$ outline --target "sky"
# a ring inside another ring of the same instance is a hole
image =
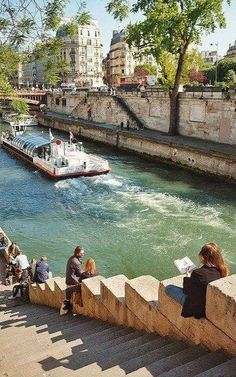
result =
[[[219,29],[213,34],[203,37],[201,46],[199,46],[199,50],[208,50],[217,49],[216,44],[218,44],[218,51],[219,55],[223,56],[226,52],[228,48],[230,43],[233,44],[236,39],[236,0],[232,0],[232,4],[230,7],[227,5],[225,0],[224,9],[227,25],[226,29]],[[97,19],[99,24],[100,29],[103,35],[104,47],[104,56],[109,50],[110,43],[112,35],[112,30],[119,29],[123,28],[129,21],[133,21],[135,18],[131,18],[127,21],[122,24],[117,22],[106,12],[105,8],[106,0],[87,0],[87,8],[91,13],[93,18]],[[79,0],[72,0],[66,10],[66,16],[74,16],[76,11]]]

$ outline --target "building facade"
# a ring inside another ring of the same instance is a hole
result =
[[[38,87],[42,88],[45,84],[44,69],[44,63],[41,61],[33,61],[23,64],[20,63],[18,69],[18,86],[21,87]]]
[[[135,57],[135,49],[129,47],[125,40],[126,31],[124,29],[120,31],[116,30],[113,31],[113,35],[111,40],[110,49],[108,56],[105,61],[106,67],[105,71],[107,76],[106,81],[111,85],[119,85],[123,81],[133,78],[134,74],[134,70],[137,65],[142,64],[148,63],[157,68],[156,62],[153,56],[149,55],[144,55],[139,58]]]
[[[57,36],[62,39],[63,44],[60,53],[60,57],[52,57],[52,60],[60,59],[66,61],[68,68],[68,72],[63,80],[65,85],[74,83],[77,86],[87,86],[91,87],[96,86],[101,86],[103,82],[102,64],[103,54],[102,36],[98,26],[97,21],[93,20],[89,25],[79,26],[76,35],[72,38],[63,34],[63,28],[59,28],[57,32]],[[18,80],[20,86],[46,86],[44,71],[44,63],[40,61],[31,61],[30,63],[19,65]],[[72,21],[72,19],[65,19],[64,24]]]
[[[201,51],[201,55],[205,62],[213,64],[217,63],[220,58],[218,55],[218,51],[214,51],[206,50],[205,51]]]
[[[103,45],[102,36],[96,20],[92,20],[89,25],[79,26],[77,34],[72,38],[64,35],[60,33],[60,28],[56,35],[63,39],[63,46],[61,50],[61,58],[67,62],[69,66],[69,71],[66,76],[65,83],[69,84],[73,83],[77,86],[87,86],[94,87],[103,85],[102,61],[103,59]],[[64,22],[71,22],[68,20]]]
[[[225,58],[235,58],[236,56],[236,40],[232,45],[230,44],[225,56]]]

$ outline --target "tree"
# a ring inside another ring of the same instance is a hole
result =
[[[0,89],[6,93],[12,92],[11,83],[12,76],[9,73],[9,66],[14,66],[16,72],[20,57],[19,51],[23,51],[32,42],[34,46],[36,40],[40,40],[34,49],[34,59],[39,58],[44,61],[46,68],[48,61],[55,57],[59,57],[61,44],[60,38],[53,36],[60,25],[68,0],[27,0],[1,0],[0,33]],[[78,8],[72,22],[69,22],[63,29],[64,36],[69,35],[74,35],[78,27],[78,24],[85,24],[90,22],[90,14],[86,9],[86,2],[82,0],[77,2]],[[2,64],[2,55],[4,58],[5,52],[11,51],[12,55],[7,64]],[[59,63],[54,67],[58,74],[60,64]],[[52,66],[47,74],[52,77]]]
[[[228,70],[228,71],[224,78],[225,83],[230,84],[234,84],[236,81],[236,74],[234,70],[232,69]]]
[[[18,99],[13,99],[11,103],[11,108],[16,111],[19,115],[23,115],[28,114],[29,110],[29,107],[27,103],[24,99],[22,99],[16,98]]]
[[[187,52],[189,47],[192,43],[199,43],[202,34],[212,32],[218,27],[225,27],[225,20],[222,8],[223,0],[174,0],[170,1],[162,0],[134,0],[130,9],[128,0],[110,0],[107,5],[108,12],[112,14],[115,19],[122,20],[126,17],[129,11],[136,13],[141,12],[144,16],[142,20],[129,25],[128,29],[127,42],[130,46],[135,46],[139,49],[140,53],[153,55],[159,63],[169,58],[175,58],[177,62],[174,74],[174,82],[173,87],[169,87],[170,101],[170,115],[169,134],[176,134],[178,125],[178,93]],[[164,77],[168,82],[168,76]],[[226,2],[230,4],[230,0]]]
[[[189,75],[189,79],[190,83],[194,83],[203,84],[206,80],[206,78],[203,72],[197,70],[193,68],[194,69],[190,70]]]
[[[134,75],[138,77],[142,77],[150,75],[152,75],[156,76],[157,72],[157,68],[148,63],[144,63],[146,64],[141,64],[136,66],[134,69]]]

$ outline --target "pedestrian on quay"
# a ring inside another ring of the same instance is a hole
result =
[[[71,302],[72,293],[77,291],[78,286],[80,283],[81,276],[84,271],[82,266],[81,259],[84,255],[84,250],[82,246],[76,246],[74,253],[68,260],[66,268],[66,282],[67,286],[66,291],[66,299],[63,301],[62,306],[60,312],[62,314],[66,314],[70,311],[71,307]]]
[[[131,129],[130,128],[130,122],[128,118],[127,122],[126,126],[127,124],[127,130]]]
[[[124,126],[124,122],[122,120],[120,124],[120,129],[123,130]]]
[[[92,106],[89,102],[88,104],[87,109],[88,120],[92,120]]]

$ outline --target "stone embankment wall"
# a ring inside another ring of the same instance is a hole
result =
[[[172,142],[167,142],[160,140],[154,140],[143,135],[141,131],[134,134],[126,131],[117,131],[111,128],[102,127],[90,124],[87,124],[70,119],[66,120],[63,118],[40,114],[38,115],[39,123],[45,126],[68,132],[69,128],[71,129],[74,134],[78,134],[82,137],[86,138],[120,148],[125,150],[132,151],[151,157],[154,157],[164,161],[179,165],[206,173],[213,174],[228,179],[236,180],[236,163],[235,159],[226,157],[212,151],[200,150],[184,145],[176,144]]]
[[[204,94],[204,98],[200,94],[180,93],[179,131],[180,135],[229,144],[236,144],[236,95],[232,93],[227,95],[222,93]],[[87,106],[89,102],[92,106],[92,116],[95,121],[118,125],[121,121],[126,122],[128,118],[131,123],[131,127],[136,128],[137,124],[126,110],[117,101],[114,97],[96,93],[90,93],[87,99],[85,93],[70,95],[55,94],[53,98],[48,97],[48,104],[52,111],[70,114],[87,120]],[[157,94],[143,98],[139,95],[127,94],[123,96],[130,107],[145,123],[147,128],[164,132],[168,132],[169,118],[169,97],[163,93]]]
[[[73,309],[75,313],[117,324],[144,330],[148,332],[155,332],[163,336],[167,335],[173,339],[183,340],[191,344],[203,344],[213,351],[223,349],[231,355],[236,356],[236,274],[210,283],[207,289],[206,312],[207,318],[199,320],[181,317],[182,306],[165,294],[165,286],[172,284],[183,287],[183,275],[160,282],[152,276],[141,276],[131,280],[122,274],[108,278],[98,276],[82,281],[82,291],[83,307],[77,304],[77,294],[74,295]],[[65,295],[65,279],[57,277],[49,280],[44,284],[33,283],[30,287],[30,302],[59,308]]]

